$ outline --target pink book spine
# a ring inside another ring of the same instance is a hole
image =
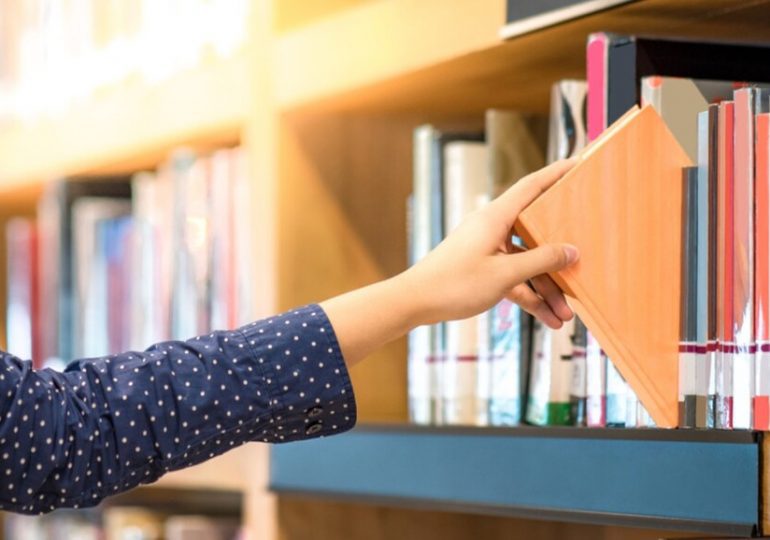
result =
[[[734,164],[733,259],[733,338],[735,345],[733,361],[733,429],[750,429],[752,425],[752,401],[754,389],[754,253],[754,117],[754,88],[745,88],[734,91]]]
[[[607,74],[607,54],[608,36],[602,32],[589,35],[587,47],[587,79],[588,85],[587,108],[587,137],[590,142],[598,137],[607,126],[606,78]]]

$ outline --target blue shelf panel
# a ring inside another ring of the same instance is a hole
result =
[[[271,459],[271,487],[276,491],[388,503],[572,521],[628,525],[745,535],[755,533],[759,515],[760,447],[753,433],[725,434],[655,430],[611,430],[604,438],[599,430],[564,429],[547,431],[532,428],[497,430],[422,428],[394,429],[367,426],[338,437],[274,446]]]

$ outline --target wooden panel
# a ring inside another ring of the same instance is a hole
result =
[[[398,273],[406,267],[405,200],[411,188],[411,121],[333,116],[294,122],[286,118],[281,128],[279,201],[281,209],[278,228],[280,309],[317,301]],[[406,418],[405,343],[401,340],[384,348],[352,370],[361,418],[372,420],[402,420]],[[387,306],[372,306],[372,309],[387,309]]]
[[[487,540],[508,540],[514,538],[537,540],[651,540],[665,537],[682,538],[696,536],[680,532],[676,532],[563,523],[416,510],[313,500],[291,497],[281,497],[278,504],[278,524],[281,540],[302,540],[310,538],[317,540],[392,540],[422,540],[426,539],[461,540],[476,538]]]
[[[767,0],[747,2],[724,2],[717,0],[644,0],[503,42],[496,40],[497,27],[491,12],[498,6],[479,8],[478,2],[458,5],[452,19],[444,21],[446,15],[406,14],[412,25],[420,30],[414,34],[399,32],[403,21],[390,21],[391,27],[382,28],[388,21],[378,19],[374,8],[369,17],[349,21],[343,17],[284,37],[276,48],[276,82],[279,104],[285,109],[376,111],[381,114],[410,112],[431,119],[451,117],[461,111],[465,114],[480,114],[487,107],[508,107],[530,111],[547,112],[550,85],[559,78],[585,77],[585,44],[588,33],[601,30],[618,32],[746,41],[770,39],[770,11]],[[422,26],[434,25],[453,40],[451,45],[440,41],[422,43]],[[382,39],[368,39],[382,35],[398,35],[398,52],[382,52]],[[490,10],[484,24],[477,23],[466,36],[465,19],[478,17],[479,9]],[[442,6],[425,4],[428,11],[443,12]],[[313,69],[299,70],[295,66],[311,64]]]
[[[276,3],[274,10],[274,30],[279,33],[286,32],[336,14],[344,10],[349,10],[361,6],[374,0],[282,0]]]
[[[148,86],[137,82],[125,85],[56,117],[32,122],[18,122],[0,131],[0,193],[27,182],[39,182],[55,176],[89,173],[124,172],[154,166],[174,147],[187,144],[200,148],[210,148],[238,141],[250,95],[246,55],[242,54],[226,61],[212,62],[199,69],[183,73],[157,86]]]
[[[503,0],[453,0],[451,6],[442,0],[382,0],[354,10],[349,10],[313,25],[282,36],[276,45],[274,61],[277,99],[283,108],[291,108],[306,102],[418,70],[471,52],[489,47],[498,42],[497,32],[505,21],[505,4]]]

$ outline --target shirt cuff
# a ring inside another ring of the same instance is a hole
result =
[[[335,333],[327,316],[320,306],[313,304],[240,328],[261,371],[263,387],[268,393],[270,416],[269,424],[257,439],[267,442],[280,443],[339,434],[352,428],[356,422],[356,403],[351,381]]]

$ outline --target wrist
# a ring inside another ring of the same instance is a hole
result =
[[[388,280],[394,288],[396,301],[400,303],[399,307],[401,318],[405,324],[405,333],[419,326],[436,323],[441,320],[430,290],[418,276],[414,266]]]

